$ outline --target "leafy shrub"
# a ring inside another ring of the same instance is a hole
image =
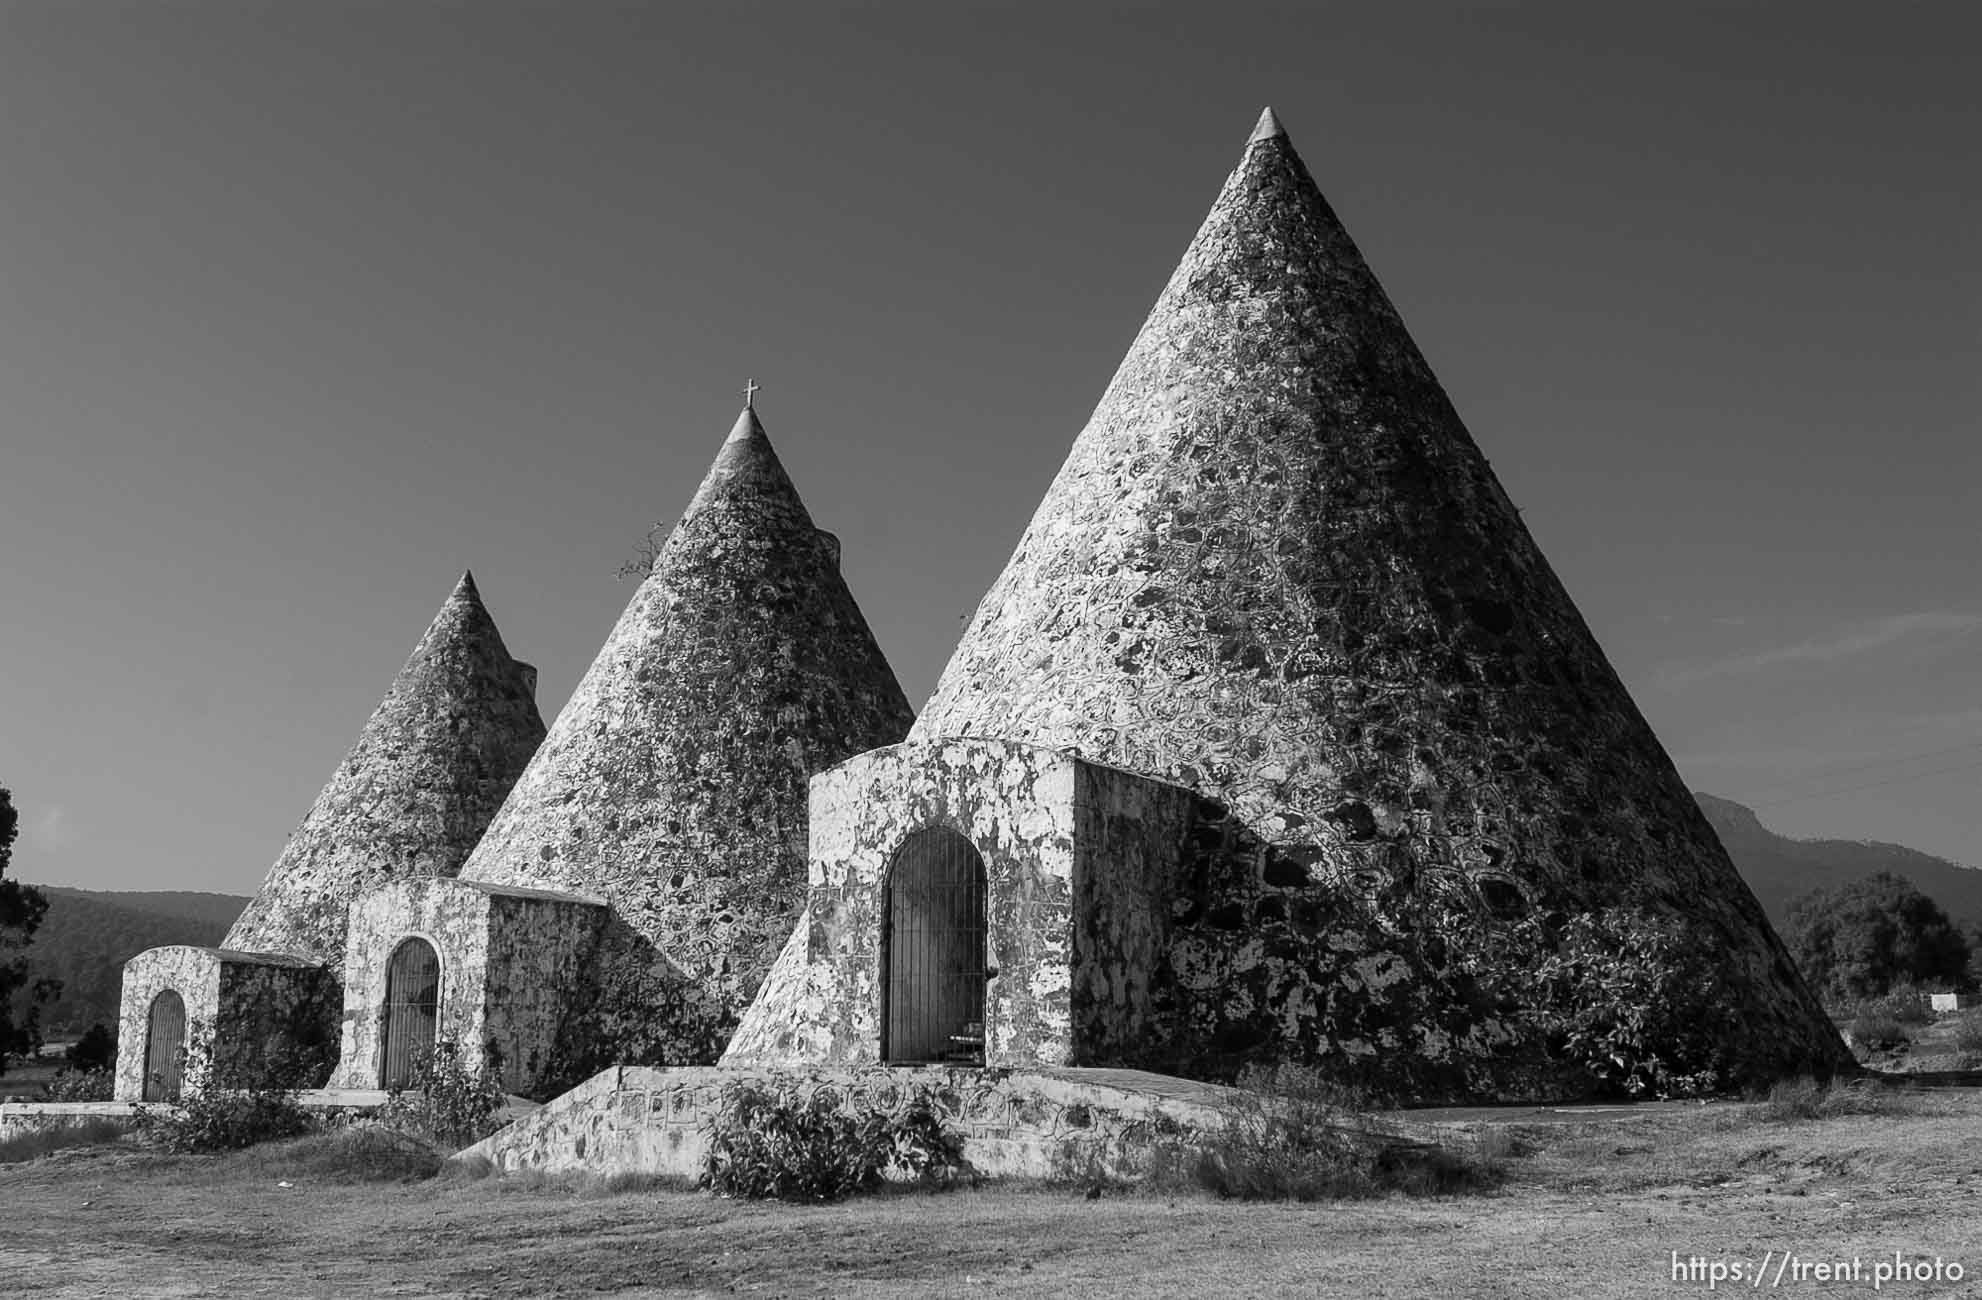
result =
[[[490,1058],[481,1070],[468,1070],[455,1043],[443,1039],[415,1061],[411,1087],[391,1092],[377,1118],[386,1126],[457,1147],[468,1146],[500,1127],[495,1118],[508,1099],[500,1086],[498,1062]]]
[[[80,1072],[103,1071],[107,1072],[113,1069],[117,1053],[117,1038],[115,1032],[101,1022],[94,1022],[67,1051],[66,1058],[71,1067]]]
[[[1345,1091],[1308,1066],[1249,1067],[1227,1107],[1224,1126],[1200,1141],[1183,1167],[1195,1183],[1226,1199],[1307,1201],[1372,1197],[1395,1191],[1410,1195],[1450,1195],[1484,1188],[1499,1182],[1499,1167],[1489,1159],[1436,1146],[1404,1143],[1375,1134],[1361,1115],[1357,1095]]]
[[[1848,1032],[1854,1045],[1870,1051],[1890,1050],[1909,1041],[1910,1036],[1905,1026],[1889,1012],[1875,1009],[1862,1012],[1849,1023]]]
[[[99,1067],[87,1069],[65,1069],[57,1073],[46,1085],[46,1100],[52,1102],[74,1102],[107,1101],[112,1099],[114,1080],[112,1070]]]
[[[243,1086],[222,1087],[215,1081],[212,1035],[200,1021],[190,1022],[181,1064],[187,1092],[172,1106],[137,1107],[141,1128],[160,1146],[177,1154],[235,1150],[263,1142],[298,1136],[316,1128],[316,1119],[300,1105],[299,1090],[278,1081],[275,1071],[265,1069],[248,1078]]]
[[[1982,1055],[1982,1011],[1970,1011],[1962,1015],[1954,1029],[1953,1042],[1956,1051],[1965,1056]]]
[[[832,1201],[877,1189],[891,1170],[928,1184],[946,1182],[967,1170],[960,1139],[943,1125],[928,1087],[914,1088],[896,1115],[867,1106],[846,1109],[822,1091],[807,1093],[793,1081],[737,1081],[726,1084],[705,1129],[709,1148],[702,1185],[722,1196],[807,1202]]]
[[[1531,913],[1493,933],[1468,937],[1464,967],[1547,1059],[1587,1080],[1594,1094],[1630,1098],[1689,1096],[1711,1093],[1759,1072],[1756,1062],[1742,1057],[1739,1045],[1750,1041],[1733,1018],[1739,1000],[1725,983],[1718,954],[1682,921],[1624,907],[1568,915]]]

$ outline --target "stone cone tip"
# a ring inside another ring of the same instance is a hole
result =
[[[725,445],[743,442],[755,438],[765,438],[766,434],[752,406],[747,405],[740,413],[731,431],[725,441]]]
[[[1248,146],[1275,138],[1286,138],[1287,133],[1280,123],[1272,107],[1267,105],[1263,110],[1247,142]]]
[[[464,570],[450,596],[450,601],[464,600],[480,603],[481,598],[471,570]]]

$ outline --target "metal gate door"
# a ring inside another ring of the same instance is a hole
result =
[[[152,1001],[148,1014],[142,1099],[146,1101],[178,1101],[182,1090],[186,1019],[184,1001],[179,993],[169,989],[159,993]]]
[[[889,868],[883,948],[884,978],[883,1032],[884,1060],[897,1063],[945,1061],[982,1064],[986,971],[986,871],[981,857],[967,839],[948,828],[934,827],[915,832],[898,850]]]
[[[413,1085],[416,1069],[435,1044],[438,1001],[439,962],[433,947],[421,938],[408,938],[395,949],[388,963],[382,1039],[384,1048],[380,1087],[390,1090]]]

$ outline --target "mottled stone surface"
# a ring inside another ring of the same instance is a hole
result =
[[[243,951],[292,953],[335,965],[344,956],[346,908],[358,895],[385,882],[407,877],[453,876],[460,868],[546,732],[534,700],[536,670],[511,658],[469,575],[464,574],[343,761],[224,940],[224,946]]]
[[[645,580],[462,873],[465,879],[575,891],[607,900],[614,913],[587,984],[572,994],[587,1019],[566,1036],[574,1078],[614,1061],[712,1062],[762,980],[801,907],[805,884],[806,780],[811,773],[905,734],[913,714],[838,571],[836,542],[815,527],[752,411],[745,411]]]
[[[987,880],[987,960],[999,973],[986,989],[985,1062],[991,1065],[1062,1064],[1070,1059],[1070,991],[1075,819],[1073,798],[1076,760],[1057,752],[990,740],[926,746],[895,746],[868,752],[814,778],[808,892],[802,931],[786,948],[764,994],[753,1004],[722,1058],[725,1064],[859,1064],[879,1061],[882,1007],[881,936],[887,870],[895,852],[910,834],[928,826],[946,826],[967,838],[983,858]]]
[[[1460,998],[1337,892],[1255,836],[1221,806],[1191,790],[1051,750],[979,738],[906,743],[860,756],[813,779],[810,891],[805,918],[721,1060],[725,1066],[783,1067],[877,1063],[884,1019],[882,951],[888,873],[898,847],[927,826],[946,826],[967,838],[986,863],[989,978],[984,1015],[985,1062],[994,1067],[1129,1065],[1195,1077],[1230,1077],[1245,1063],[1294,1057],[1325,1062],[1343,1079],[1363,1080],[1382,1059],[1384,1079],[1404,1079],[1418,1095],[1465,1096],[1483,1074],[1475,1060],[1504,1039],[1451,1007]]]
[[[1221,800],[1320,879],[1369,898],[1403,942],[1422,937],[1425,916],[1472,918],[1483,928],[1525,913],[1554,916],[1620,907],[1682,922],[1734,990],[1753,1076],[1842,1065],[1844,1049],[1367,267],[1277,124],[1264,122],[1179,265],[943,675],[913,737],[991,736],[1058,748],[1187,785]],[[1440,928],[1464,941],[1466,921]]]
[[[743,1081],[779,1087],[805,1103],[822,1094],[843,1111],[898,1114],[916,1090],[927,1089],[945,1126],[962,1137],[964,1157],[978,1174],[993,1177],[1127,1177],[1143,1171],[1153,1151],[1215,1130],[1225,1122],[1231,1099],[1227,1088],[1126,1070],[891,1068],[778,1071],[700,1067],[665,1069],[626,1067],[608,1070],[461,1153],[488,1159],[500,1171],[588,1172],[601,1176],[638,1173],[698,1178],[707,1152],[703,1126],[726,1084]],[[1421,1141],[1433,1135],[1411,1124],[1345,1120],[1344,1135],[1351,1140]]]
[[[149,1016],[153,1000],[166,989],[178,991],[185,1005],[187,1043],[203,1039],[212,1047],[210,1073],[189,1070],[184,1085],[190,1091],[211,1084],[237,1086],[261,1081],[270,1066],[321,1057],[327,1063],[336,1010],[336,980],[328,968],[291,956],[172,945],[143,952],[125,963],[119,1015],[119,1052],[114,1071],[114,1096],[121,1101],[142,1100]]]
[[[381,1079],[387,967],[392,954],[407,938],[420,938],[432,945],[441,965],[435,1039],[454,1042],[463,1064],[474,1070],[493,1061],[506,1091],[525,1095],[540,1088],[569,1008],[571,990],[580,984],[606,917],[600,902],[570,895],[446,878],[401,880],[372,891],[352,907],[344,965],[343,1011],[338,1064],[330,1086],[358,1090],[378,1088]]]

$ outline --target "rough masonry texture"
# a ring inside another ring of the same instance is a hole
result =
[[[125,963],[119,1017],[119,1051],[114,1072],[114,1098],[132,1102],[143,1098],[149,1013],[154,999],[168,988],[184,1000],[187,1044],[211,1049],[204,1062],[197,1049],[188,1063],[207,1065],[206,1073],[189,1073],[185,1086],[193,1091],[205,1085],[241,1086],[265,1081],[272,1071],[302,1070],[282,1081],[318,1085],[330,1062],[338,991],[332,972],[299,957],[172,945],[143,952]]]
[[[806,782],[811,773],[905,735],[913,714],[839,572],[837,541],[814,525],[753,411],[746,408],[638,591],[463,871],[463,879],[581,893],[608,902],[612,912],[586,984],[570,993],[585,1015],[566,1027],[566,1063],[575,1078],[614,1062],[709,1063],[716,1058],[789,932],[805,892]]]
[[[470,574],[464,574],[364,728],[356,744],[324,788],[223,943],[232,950],[294,954],[335,966],[344,955],[346,907],[359,895],[385,882],[410,877],[447,877],[457,873],[546,733],[534,699],[536,669],[511,658]]]
[[[570,989],[580,986],[604,922],[604,907],[595,899],[447,878],[399,880],[369,893],[352,906],[343,971],[343,1015],[337,1068],[329,1086],[341,1089],[380,1088],[388,962],[395,948],[411,937],[432,944],[440,964],[435,1040],[452,1044],[465,1064],[487,1066],[507,1091],[523,1095],[541,1085],[568,1010]]]
[[[709,1121],[725,1088],[743,1084],[776,1090],[805,1106],[818,1101],[842,1113],[898,1116],[917,1094],[929,1097],[944,1126],[962,1139],[964,1157],[976,1174],[995,1177],[1120,1178],[1145,1173],[1153,1156],[1218,1131],[1230,1114],[1231,1096],[1223,1087],[1128,1070],[880,1069],[827,1068],[802,1071],[628,1067],[605,1071],[550,1104],[460,1154],[489,1160],[498,1170],[586,1171],[603,1176],[639,1173],[697,1179],[705,1170]],[[1343,1141],[1379,1145],[1420,1144],[1444,1138],[1427,1126],[1344,1115]]]
[[[1480,937],[1526,916],[1557,920],[1612,909],[1678,925],[1728,988],[1734,1022],[1717,1046],[1739,1052],[1699,1067],[1751,1078],[1842,1065],[1843,1047],[1369,270],[1269,110],[971,625],[912,735],[999,737],[1059,749],[1182,784],[1221,801],[1315,876],[1369,899],[1401,951],[1417,947],[1429,963],[1465,969]]]
[[[882,948],[891,858],[907,837],[932,825],[957,831],[986,863],[989,942],[982,1017],[986,1066],[1129,1066],[1187,1076],[1230,1077],[1246,1062],[1279,1060],[1291,1042],[1332,1039],[1355,1075],[1384,1062],[1386,1078],[1408,1070],[1416,1092],[1465,1093],[1476,1082],[1463,1066],[1445,1066],[1469,1022],[1452,1023],[1451,996],[1433,973],[1411,966],[1360,909],[1198,792],[1052,750],[973,737],[906,743],[862,755],[814,779],[808,913],[722,1059],[724,1065],[768,1067],[850,1066],[880,1062],[886,986]]]

